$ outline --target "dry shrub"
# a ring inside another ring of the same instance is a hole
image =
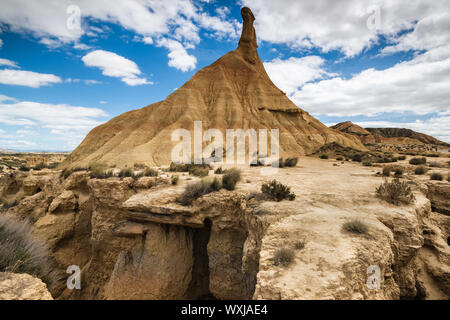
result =
[[[223,187],[228,190],[234,190],[237,183],[241,178],[241,172],[239,169],[235,168],[231,168],[224,173],[222,180]]]
[[[348,222],[347,222],[342,226],[343,230],[349,232],[357,234],[367,234],[368,232],[368,228],[365,224],[358,220],[353,220]]]
[[[50,270],[47,259],[47,252],[45,246],[37,239],[32,234],[32,230],[30,224],[26,221],[21,221],[7,214],[0,215],[0,272],[26,273],[39,278],[49,285],[53,280],[54,275]]]
[[[278,202],[287,199],[291,201],[295,199],[295,194],[290,191],[290,187],[287,186],[282,184],[275,180],[272,180],[272,181],[264,183],[261,188],[262,193],[267,195],[274,200]]]
[[[388,202],[397,205],[402,204],[408,204],[412,202],[415,198],[410,187],[407,183],[396,178],[390,182],[386,180],[376,189],[377,198],[378,197]]]
[[[143,173],[144,176],[149,177],[157,177],[158,175],[158,171],[150,168],[146,168]]]
[[[426,173],[428,169],[427,168],[423,166],[418,166],[420,167],[416,167],[414,171],[415,174],[418,175],[422,175]]]
[[[175,175],[171,177],[171,184],[173,185],[177,185],[179,180],[179,176],[177,175]]]
[[[197,199],[206,194],[220,190],[222,186],[218,178],[211,179],[213,180],[207,179],[202,179],[201,181],[191,184],[187,185],[183,193],[177,200],[180,204],[185,205],[191,205],[193,201]]]
[[[278,266],[279,265],[285,267],[289,266],[293,261],[295,256],[295,254],[293,250],[288,248],[281,248],[276,250],[274,254],[273,261],[274,265]]]
[[[426,158],[424,157],[416,157],[409,160],[409,162],[410,164],[415,165],[421,165],[426,163]]]
[[[294,167],[296,166],[298,162],[298,158],[294,157],[290,158],[287,158],[284,163],[285,166],[288,167]]]
[[[432,173],[430,176],[430,180],[442,181],[443,179],[443,175],[439,173]]]

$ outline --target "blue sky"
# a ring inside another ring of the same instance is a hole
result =
[[[118,0],[113,3],[104,0],[54,1],[41,0],[37,5],[24,0],[2,0],[0,7],[0,148],[30,151],[70,151],[78,145],[90,129],[124,112],[162,100],[201,69],[237,47],[241,27],[240,8],[246,4],[254,11],[260,56],[273,80],[296,104],[328,125],[350,120],[367,127],[405,127],[432,135],[450,143],[450,22],[449,1],[416,1],[416,10],[406,1],[372,1],[349,0],[342,4],[324,0],[311,3],[287,0],[277,1],[198,1],[182,0],[176,1]]]

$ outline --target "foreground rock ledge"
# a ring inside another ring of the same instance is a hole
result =
[[[18,274],[2,272],[0,275],[0,300],[53,300],[53,299],[45,284],[39,279],[27,274]]]

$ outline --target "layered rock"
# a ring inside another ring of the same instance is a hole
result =
[[[142,109],[127,112],[92,130],[83,141],[65,161],[64,166],[72,167],[83,166],[95,162],[103,162],[119,166],[132,165],[136,162],[144,163],[148,165],[162,165],[171,163],[171,151],[178,142],[171,141],[171,133],[177,129],[186,129],[193,135],[194,121],[202,121],[203,131],[212,128],[220,130],[225,139],[225,129],[259,130],[264,129],[279,129],[279,148],[282,156],[289,156],[309,154],[326,143],[337,142],[343,145],[363,150],[364,146],[354,137],[329,128],[297,106],[270,80],[258,55],[255,31],[253,25],[254,17],[249,8],[242,8],[243,27],[242,35],[237,49],[228,53],[209,66],[199,71],[187,82],[163,101],[152,104]]]
[[[41,280],[27,274],[19,274],[4,272],[0,272],[0,300],[53,300],[53,299],[46,286]]]

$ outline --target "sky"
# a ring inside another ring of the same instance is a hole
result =
[[[274,83],[288,95],[294,103],[328,125],[349,120],[364,127],[402,127],[429,134],[450,144],[450,0],[349,0],[345,1],[325,0],[306,1],[290,0],[242,0],[238,1],[200,0],[38,0],[1,0],[0,5],[0,148],[27,151],[72,151],[92,128],[129,110],[141,108],[164,99],[188,80],[198,71],[237,47],[241,29],[240,7],[249,6],[254,13],[259,55]]]

